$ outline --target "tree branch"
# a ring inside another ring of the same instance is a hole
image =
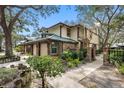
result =
[[[43,5],[37,7],[33,5],[28,5],[28,7],[29,8],[36,10],[39,10],[43,8]],[[12,5],[13,6],[9,6],[12,7],[21,9],[25,9],[23,8],[27,7],[27,6],[24,6]]]
[[[110,23],[113,17],[119,8],[119,4],[113,13],[110,17],[108,23]]]
[[[0,24],[2,27],[4,32],[6,33],[8,29],[7,30],[7,25],[5,17],[5,13],[4,8],[5,10],[6,6],[0,6]]]
[[[18,18],[28,7],[28,6],[24,7],[15,15],[15,16],[10,22],[8,27],[10,30],[11,31],[13,27],[14,24]]]

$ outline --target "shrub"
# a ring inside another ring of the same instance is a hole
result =
[[[96,54],[101,54],[102,53],[102,49],[98,49],[97,51],[96,49]]]
[[[81,49],[79,52],[75,51],[71,51],[67,50],[69,51],[64,51],[60,56],[61,59],[65,60],[69,58],[76,59],[80,58],[79,59],[80,61],[84,59],[87,55],[87,50],[85,49]]]
[[[0,68],[0,78],[2,81],[1,83],[0,81],[0,85],[3,84],[5,84],[13,80],[13,77],[14,79],[17,75],[17,70],[15,69],[10,68],[12,69],[9,68]]]
[[[64,61],[65,60],[68,58],[77,59],[78,57],[78,53],[76,51],[72,51],[68,50],[69,51],[65,51],[60,55],[60,59],[61,57]]]
[[[79,54],[79,59],[80,61],[84,59],[83,52],[84,51],[79,51],[78,56]]]
[[[67,60],[67,64],[69,68],[77,67],[80,63],[79,59],[75,59],[69,58]]]
[[[112,64],[119,63],[117,64],[122,65],[123,57],[122,53],[118,51],[113,50],[116,52],[110,52],[109,59],[110,57],[110,61]]]
[[[76,67],[77,66],[81,63],[84,63],[83,59],[85,58],[87,54],[87,50],[85,49],[81,49],[79,52],[75,51],[71,51],[67,50],[69,51],[64,51],[60,56],[60,58],[66,61],[66,62],[63,63],[65,64],[70,68]],[[83,62],[80,62],[81,61]]]
[[[75,51],[71,51],[71,58],[73,59],[77,59],[78,57],[78,53]]]
[[[68,58],[66,59],[67,63],[67,65],[70,69],[71,68],[75,67],[75,63],[74,65],[73,60],[72,58]]]
[[[70,60],[68,63],[68,67],[71,68],[75,67],[75,66]]]
[[[78,52],[80,62],[82,60],[84,60],[84,59],[87,55],[87,49],[82,49],[84,48],[80,49],[79,54]]]
[[[21,52],[22,50],[22,46],[16,46],[15,49],[17,52]]]
[[[66,60],[66,58],[69,58],[70,54],[69,55],[69,51],[64,51],[60,56],[61,59]]]
[[[73,62],[75,64],[76,68],[80,63],[79,59],[74,59]]]
[[[42,87],[45,87],[45,80],[46,76],[55,76],[61,74],[63,71],[63,66],[60,59],[56,58],[53,59],[52,57],[48,56],[40,57],[42,56],[34,56],[36,57],[32,57],[28,58],[27,63],[31,66],[36,70],[38,70],[41,76],[42,80]]]
[[[121,74],[124,74],[124,64],[121,65],[121,67],[120,65],[118,69]]]
[[[16,71],[16,69],[4,68],[0,68],[0,79],[4,78],[8,76],[9,78],[11,75],[15,75]]]

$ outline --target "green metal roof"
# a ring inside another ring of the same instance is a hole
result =
[[[20,45],[26,44],[30,44],[33,43],[47,40],[51,40],[63,42],[72,43],[76,43],[78,42],[74,40],[66,37],[61,37],[57,35],[53,34],[51,34],[51,35],[45,38],[38,38],[25,42],[24,42],[21,44]]]
[[[53,34],[52,36],[48,37],[49,39],[54,40],[65,42],[76,43],[78,42],[74,40],[69,38],[63,37],[61,37],[57,35]]]

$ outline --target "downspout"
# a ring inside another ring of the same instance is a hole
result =
[[[60,37],[62,37],[62,26],[60,24]]]

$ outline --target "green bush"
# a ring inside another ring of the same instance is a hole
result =
[[[60,56],[61,59],[65,60],[70,57],[71,53],[68,51],[64,51]]]
[[[45,87],[46,83],[45,85],[45,80],[46,76],[51,76],[49,77],[54,76],[61,74],[63,71],[64,73],[63,66],[60,59],[56,58],[53,58],[49,56],[43,56],[45,57],[38,56],[34,56],[36,57],[32,57],[28,58],[27,63],[36,70],[38,70],[41,76],[42,80],[42,87]]]
[[[13,78],[17,77],[17,70],[12,68],[11,69],[9,68],[0,68],[0,80],[2,80],[2,82],[0,82],[0,85],[5,84],[13,80]]]
[[[16,46],[15,49],[17,52],[21,52],[22,50],[22,46]]]
[[[113,64],[118,63],[120,66],[123,62],[123,58],[124,58],[121,52],[119,50],[118,52],[114,50],[116,52],[110,52],[109,59],[110,57],[110,62]]]
[[[87,54],[87,50],[85,49],[81,49],[79,52],[75,51],[71,51],[67,50],[69,51],[64,51],[60,56],[60,58],[66,61],[66,65],[70,68],[71,68],[78,66],[80,63],[84,63],[84,61],[83,61]]]
[[[73,62],[74,63],[76,67],[81,63],[79,60],[80,59],[74,59]]]
[[[101,54],[102,53],[102,49],[98,49],[97,51],[96,49],[96,54]]]
[[[74,65],[73,60],[72,58],[68,58],[66,59],[67,63],[67,65],[70,69],[71,68],[75,67],[75,63]]]
[[[84,59],[83,52],[84,51],[79,51],[78,56],[79,54],[79,59],[80,61]]]
[[[124,74],[124,64],[121,65],[121,67],[120,65],[118,69],[121,74]]]
[[[80,51],[79,52],[75,51],[67,50],[69,51],[64,51],[60,56],[61,59],[65,60],[69,58],[76,59],[80,58],[79,59],[80,61],[84,59],[87,55],[87,50],[85,49],[80,49]]]
[[[79,53],[78,54],[80,62],[82,60],[84,60],[84,59],[87,55],[87,49],[82,49],[84,48],[80,49]]]
[[[77,59],[79,56],[77,52],[75,51],[71,51],[71,58],[73,59]]]
[[[69,58],[65,61],[67,61],[67,64],[69,68],[77,67],[80,63],[79,59],[75,59]]]
[[[68,58],[77,59],[78,57],[78,53],[75,51],[71,51],[67,50],[69,51],[65,51],[60,55],[60,59],[61,57],[64,61],[65,60]]]

